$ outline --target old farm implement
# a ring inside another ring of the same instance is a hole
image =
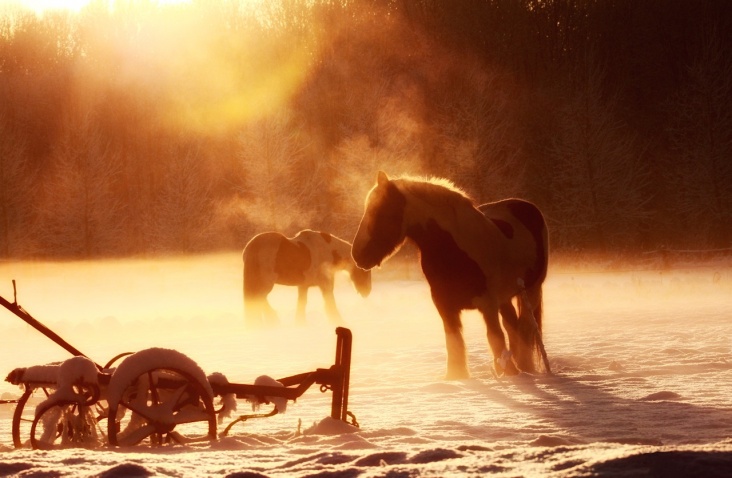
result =
[[[94,362],[32,316],[17,303],[17,296],[13,280],[14,298],[12,303],[0,296],[0,304],[72,354],[72,358],[60,363],[13,369],[5,380],[24,388],[19,400],[4,401],[15,403],[12,425],[12,439],[15,447],[31,446],[40,450],[74,446],[91,447],[103,445],[124,446],[140,444],[189,443],[216,439],[226,434],[233,424],[253,418],[269,417],[284,411],[288,402],[296,400],[313,385],[319,385],[321,392],[332,391],[330,418],[358,426],[355,417],[348,410],[348,399],[352,337],[349,329],[338,327],[335,360],[332,366],[275,380],[266,376],[259,377],[254,384],[230,383],[220,372],[207,376],[193,360],[175,350],[156,348],[118,355],[103,366]],[[271,411],[237,416],[219,436],[217,425],[235,409],[237,400],[246,400],[255,406],[272,405]]]

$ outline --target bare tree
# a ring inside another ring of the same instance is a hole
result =
[[[621,243],[628,243],[629,237],[638,233],[639,224],[649,217],[647,190],[649,179],[647,170],[638,154],[637,139],[625,124],[617,118],[614,111],[617,106],[617,97],[604,98],[603,89],[604,72],[589,56],[573,77],[577,81],[557,113],[554,137],[550,147],[551,178],[546,178],[551,200],[547,205],[547,212],[556,225],[553,238],[559,245],[572,243],[601,249]]]
[[[154,249],[169,252],[192,252],[206,250],[210,247],[214,233],[215,219],[213,215],[212,181],[203,164],[201,145],[197,140],[170,139],[166,154],[170,159],[165,163],[160,184],[160,190],[151,209],[151,215],[146,221],[150,226],[148,236]]]
[[[378,137],[378,144],[374,145],[372,140],[367,133],[351,136],[340,144],[335,150],[333,164],[337,169],[330,191],[336,199],[338,208],[334,215],[335,228],[340,229],[339,233],[347,237],[355,231],[363,213],[364,200],[367,193],[375,183],[377,171],[382,170],[391,176],[423,174],[420,155],[419,138],[422,128],[421,120],[415,116],[414,108],[404,104],[404,97],[389,97],[380,99],[374,97],[374,101],[381,101],[380,112],[376,121],[374,134]]]
[[[118,219],[123,206],[112,194],[112,185],[118,173],[117,157],[101,133],[91,108],[87,108],[77,117],[69,115],[57,147],[54,151],[54,163],[50,172],[51,176],[44,183],[44,197],[39,206],[43,241],[47,254],[71,257],[89,257],[107,254],[118,249],[122,228]]]
[[[732,221],[732,160],[732,51],[729,45],[722,42],[717,28],[712,26],[704,32],[700,50],[694,53],[693,59],[686,69],[685,84],[669,103],[672,120],[669,133],[673,148],[679,157],[666,171],[668,183],[671,187],[673,203],[684,223],[695,231],[695,239],[703,238],[707,245],[729,246],[732,233],[729,225]]]
[[[307,205],[303,196],[314,187],[318,177],[317,170],[312,169],[299,175],[295,174],[295,167],[302,158],[303,146],[297,129],[293,128],[290,112],[286,110],[280,110],[267,116],[252,122],[241,130],[238,137],[239,155],[244,172],[243,184],[238,187],[238,192],[244,203],[246,218],[259,230],[289,231],[294,224],[308,222]]]
[[[512,139],[512,123],[508,93],[501,90],[493,74],[486,74],[473,67],[465,80],[469,86],[463,90],[466,92],[458,96],[450,96],[440,106],[440,133],[441,155],[446,176],[462,187],[479,201],[486,202],[516,195],[521,189],[525,167],[519,155],[520,149],[517,142]]]
[[[31,253],[35,242],[33,238],[37,235],[34,230],[36,224],[33,220],[33,202],[36,197],[38,189],[34,172],[31,170],[24,142],[20,140],[1,110],[0,113],[0,257],[8,258],[21,256]]]

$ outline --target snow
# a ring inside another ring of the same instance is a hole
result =
[[[238,404],[236,394],[232,393],[221,395],[220,404],[220,409],[217,415],[217,421],[219,425],[231,418],[238,408]],[[225,385],[230,383],[224,374],[220,372],[215,372],[207,376],[208,381],[212,386],[219,385]]]
[[[12,381],[14,383],[28,382],[52,384],[57,383],[58,378],[59,364],[49,364],[47,365],[36,365],[28,367],[20,367],[12,371],[8,376],[8,381],[11,381],[9,377],[13,376]]]
[[[273,378],[266,375],[261,375],[254,380],[254,385],[261,386],[284,387],[283,384]],[[273,403],[277,409],[279,413],[284,413],[286,412],[288,400],[282,397],[272,397],[266,396],[264,398],[267,403]],[[256,397],[251,397],[249,400],[252,404],[253,411],[259,410],[261,404]]]
[[[634,476],[725,476],[732,467],[732,270],[729,262],[683,264],[675,270],[653,271],[631,266],[608,272],[601,263],[551,268],[545,290],[545,345],[554,375],[494,377],[482,321],[475,312],[463,315],[471,379],[445,382],[444,333],[417,267],[404,270],[388,262],[374,274],[374,288],[368,300],[357,296],[345,277],[337,277],[336,301],[354,337],[349,408],[357,418],[360,429],[330,418],[330,392],[321,393],[315,385],[288,407],[287,413],[236,424],[225,438],[200,444],[40,451],[13,449],[11,435],[13,404],[0,405],[0,476],[364,476]],[[118,353],[155,347],[178,350],[206,372],[221,372],[220,380],[246,384],[259,375],[276,379],[332,365],[337,338],[319,297],[313,294],[305,326],[295,325],[296,288],[276,287],[270,301],[280,314],[280,325],[267,330],[247,330],[242,320],[240,256],[234,252],[191,259],[128,262],[0,264],[0,295],[12,297],[11,278],[18,280],[18,300],[25,309],[100,364]],[[12,369],[65,361],[69,354],[10,313],[0,308],[0,361],[9,373]],[[18,387],[3,381],[0,387],[4,399],[21,394]],[[34,406],[46,397],[36,396]]]
[[[56,382],[60,388],[70,388],[75,384],[81,383],[91,385],[98,385],[98,371],[93,361],[86,357],[79,356],[77,357],[72,357],[62,362],[58,369],[58,376]]]
[[[86,400],[84,395],[77,393],[74,389],[74,385],[98,386],[98,371],[93,361],[86,357],[71,357],[63,362],[55,368],[56,372],[56,376],[52,383],[57,384],[57,388],[42,402],[36,408],[36,414],[57,403],[70,402],[74,401],[84,403]],[[29,381],[33,380],[33,369],[31,368],[25,372],[25,380]],[[43,372],[38,378],[47,378]]]
[[[157,347],[151,347],[135,353],[125,358],[116,369],[113,374],[107,389],[107,396],[110,402],[118,403],[127,387],[138,377],[146,372],[158,369],[171,369],[185,373],[194,379],[203,387],[209,398],[213,398],[213,392],[206,375],[193,360],[180,351]]]

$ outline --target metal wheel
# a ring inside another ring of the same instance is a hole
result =
[[[213,393],[204,372],[190,359],[177,351],[155,348],[137,352],[123,361],[112,376],[107,392],[107,398],[109,406],[108,431],[109,443],[114,446],[131,446],[147,441],[154,446],[173,442],[186,443],[216,439],[216,418],[213,403]]]
[[[39,405],[33,419],[30,431],[30,443],[32,448],[45,450],[74,447],[94,448],[107,442],[104,431],[98,425],[99,421],[106,416],[106,411],[103,405],[97,401],[98,395],[98,389],[85,386],[74,386],[73,391],[78,396],[78,400],[64,399],[54,399],[53,395]]]
[[[29,443],[31,426],[33,421],[35,405],[29,405],[28,402],[35,389],[26,384],[24,393],[20,398],[14,410],[12,425],[12,437],[15,448],[21,448]],[[46,391],[46,396],[49,394]]]

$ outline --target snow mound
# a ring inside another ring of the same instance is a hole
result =
[[[640,399],[640,400],[645,401],[654,401],[675,400],[680,400],[682,397],[678,394],[674,392],[667,391],[655,392],[657,393],[650,394]]]
[[[326,417],[303,432],[306,435],[338,435],[358,432],[360,429],[341,420],[335,419],[331,417]]]
[[[449,459],[461,458],[463,455],[452,449],[440,448],[435,448],[421,451],[408,460],[410,463],[419,464],[423,464],[437,462]]]
[[[542,447],[548,447],[569,446],[578,444],[579,441],[564,437],[554,436],[541,435],[531,442],[530,443],[531,446]]]
[[[98,478],[142,478],[155,475],[155,473],[140,465],[129,463],[118,465],[97,475]]]
[[[591,467],[592,476],[673,476],[680,477],[684,476],[727,477],[732,467],[732,453],[728,452],[706,451],[657,451],[659,452],[641,453],[599,463]]]

